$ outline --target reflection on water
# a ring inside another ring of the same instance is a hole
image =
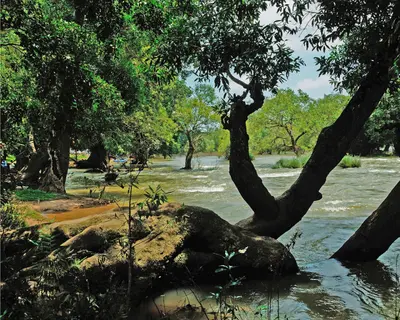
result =
[[[254,310],[272,297],[274,302],[279,297],[279,307],[281,315],[286,315],[291,319],[394,319],[395,298],[398,294],[394,277],[396,255],[400,254],[400,240],[396,241],[386,253],[377,262],[360,265],[344,266],[337,261],[328,259],[353,233],[370,213],[379,205],[400,178],[400,158],[370,158],[362,160],[362,168],[347,169],[335,168],[321,191],[323,199],[313,204],[306,216],[298,225],[304,235],[296,243],[293,252],[302,271],[299,275],[282,279],[278,282],[246,282],[236,294],[243,297],[236,302],[244,308]],[[180,170],[184,162],[182,156],[169,160],[157,162],[140,175],[140,186],[143,191],[149,184],[154,185],[160,184],[166,191],[172,191],[172,198],[182,203],[206,207],[216,212],[229,222],[234,223],[250,215],[251,211],[243,200],[233,184],[228,173],[228,161],[214,157],[200,157],[194,163],[195,170],[190,171]],[[273,195],[279,195],[287,189],[299,175],[299,169],[271,169],[280,156],[263,156],[257,157],[254,163],[260,176]],[[190,290],[171,291],[155,300],[158,307],[172,309],[178,306],[183,306],[188,299],[195,305],[196,300]],[[72,171],[67,186],[69,192],[80,189],[82,193],[82,183],[76,183],[72,178],[83,174],[77,171]],[[202,299],[206,298],[214,288],[203,287],[195,292]],[[109,192],[117,197],[126,198],[126,190],[111,187]],[[279,239],[285,244],[295,230],[291,230]],[[157,311],[152,300],[147,309],[151,314]],[[101,179],[100,175],[91,175],[92,180]],[[208,299],[203,303],[213,306],[212,301]]]

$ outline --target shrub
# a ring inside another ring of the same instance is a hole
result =
[[[22,216],[18,211],[16,207],[16,206],[11,203],[5,203],[1,208],[0,212],[1,220],[1,228],[4,229],[15,229],[26,226],[25,222]]]
[[[51,193],[36,189],[26,189],[22,190],[19,190],[15,191],[15,195],[18,200],[23,201],[34,201],[38,200],[42,201],[51,200],[57,199],[63,197],[62,195],[54,193]]]
[[[340,167],[345,168],[356,168],[361,167],[361,161],[360,157],[356,157],[347,155],[343,157],[343,158],[339,164]]]
[[[283,158],[279,160],[274,164],[272,168],[274,169],[285,168],[301,168],[305,165],[309,158],[309,156],[300,156],[302,157],[294,158]]]

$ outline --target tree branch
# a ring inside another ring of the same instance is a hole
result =
[[[265,98],[262,91],[262,87],[260,83],[254,83],[250,90],[250,94],[252,99],[253,99],[253,103],[247,106],[247,109],[248,115],[252,114],[263,106],[264,100]]]
[[[228,66],[225,70],[228,76],[232,81],[246,89],[250,89],[250,84],[248,84],[233,76],[230,71],[229,68]]]
[[[295,139],[295,143],[297,143],[300,138],[308,132],[305,131],[303,132]]]

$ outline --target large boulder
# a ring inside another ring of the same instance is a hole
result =
[[[210,210],[198,207],[169,204],[163,206],[151,216],[140,219],[136,212],[133,213],[131,240],[133,244],[132,289],[134,302],[138,302],[145,297],[176,284],[184,284],[194,280],[198,282],[223,280],[228,274],[215,272],[219,265],[224,264],[225,253],[236,252],[237,253],[228,263],[236,268],[232,270],[233,276],[244,276],[248,278],[264,278],[280,276],[297,272],[298,268],[295,260],[287,248],[275,239],[254,235],[228,223]],[[90,284],[91,290],[102,291],[106,285],[111,273],[119,278],[123,282],[127,281],[128,269],[128,232],[127,213],[123,211],[104,214],[73,220],[49,224],[20,231],[8,232],[3,239],[4,256],[12,260],[12,256],[22,257],[36,248],[32,242],[39,242],[44,233],[50,236],[56,249],[45,257],[29,253],[29,263],[22,263],[19,271],[14,265],[12,270],[22,276],[31,276],[34,272],[35,258],[56,260],[64,252],[73,253],[79,256],[79,269],[85,276]]]

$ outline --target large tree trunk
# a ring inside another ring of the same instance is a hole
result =
[[[195,149],[190,132],[188,132],[186,133],[188,140],[188,149],[185,160],[185,165],[183,169],[187,170],[191,170],[192,168],[191,164]]]
[[[98,143],[90,149],[91,153],[88,159],[86,160],[82,160],[77,162],[77,168],[84,169],[99,169],[103,171],[107,171],[107,152],[103,144],[104,143]]]
[[[258,175],[249,155],[248,137],[246,126],[247,116],[248,118],[247,105],[242,101],[236,101],[231,107],[231,113],[228,124],[223,125],[230,130],[230,165],[229,172],[232,179],[238,190],[243,198],[249,205],[255,213],[255,218],[260,218],[267,220],[272,220],[276,218],[278,213],[278,209],[276,201],[264,186],[261,179]],[[263,98],[260,99],[262,105]],[[265,214],[267,209],[268,214]]]
[[[248,157],[248,138],[245,123],[248,115],[262,106],[262,94],[260,89],[257,95],[253,90],[253,96],[257,97],[252,105],[247,105],[240,100],[233,103],[228,126],[231,137],[231,153],[230,174],[241,195],[254,211],[253,217],[240,221],[238,225],[259,235],[277,238],[289,230],[302,219],[314,201],[321,200],[322,196],[319,190],[324,184],[328,175],[336,166],[346,153],[351,143],[356,137],[386,91],[393,76],[392,69],[395,60],[400,53],[400,29],[399,27],[382,48],[380,53],[356,92],[336,122],[322,131],[310,159],[305,166],[296,182],[283,195],[276,199],[272,197],[262,183]],[[400,4],[395,12],[400,10]]]
[[[41,178],[40,184],[39,188],[44,191],[48,192],[65,193],[65,185],[69,164],[69,156],[71,140],[71,134],[65,130],[59,130],[58,132],[54,132],[52,139],[47,148],[47,159],[48,159],[46,167]]]
[[[16,156],[16,161],[15,168],[18,172],[22,170],[28,166],[31,158],[36,152],[36,149],[34,143],[34,138],[32,132],[30,132],[27,139],[26,144],[19,152]]]
[[[22,178],[23,184],[34,187],[38,187],[40,178],[41,177],[41,173],[45,168],[48,161],[48,155],[42,146],[41,148],[36,149],[38,150],[30,156],[28,164],[22,169]]]
[[[69,107],[60,110],[57,114],[47,141],[42,141],[37,145],[31,147],[35,147],[36,151],[31,157],[28,165],[24,171],[22,177],[23,183],[30,186],[35,187],[47,192],[65,193],[65,185],[69,164],[69,155],[71,143],[71,135],[72,129],[70,120],[73,116]]]
[[[400,180],[394,188],[383,202],[364,222],[361,226],[332,257],[339,260],[344,261],[362,262],[376,260],[382,254],[388,250],[392,243],[400,237]]]

